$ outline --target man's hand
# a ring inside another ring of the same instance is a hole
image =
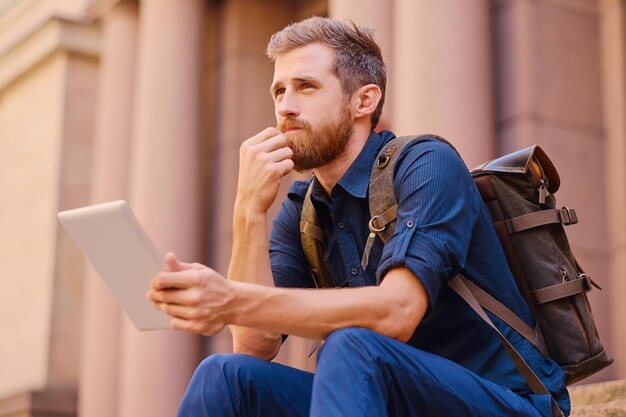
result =
[[[240,146],[240,163],[236,207],[247,214],[265,214],[276,198],[282,177],[291,172],[294,166],[292,159],[293,151],[287,146],[287,137],[275,128],[270,127],[247,140]]]
[[[228,307],[229,302],[235,297],[230,284],[225,278],[206,266],[196,263],[192,264],[180,262],[173,253],[167,253],[166,260],[168,270],[162,271],[153,278],[151,288],[147,295],[157,308],[172,316],[172,328],[208,336],[216,334],[227,325]]]

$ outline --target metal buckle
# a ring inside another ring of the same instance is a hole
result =
[[[384,155],[382,155],[377,159],[376,164],[379,169],[383,169],[388,163],[390,159],[392,154],[394,153],[397,148],[397,145],[393,144],[395,145],[388,146],[385,151]]]
[[[560,212],[562,214],[560,215],[562,224],[565,225],[569,225],[578,223],[578,221],[575,210],[571,209],[567,208],[569,207],[563,206]]]
[[[591,281],[589,276],[587,274],[583,273],[584,274],[579,275],[579,279],[583,279],[583,285],[584,291],[585,293],[591,291],[592,287]]]
[[[379,228],[374,225],[374,221],[380,216],[375,216],[371,218],[368,225],[371,232],[379,233],[383,231],[386,227],[386,225]]]

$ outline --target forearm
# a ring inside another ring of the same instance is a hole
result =
[[[228,273],[228,280],[258,284],[269,287],[274,287],[269,258],[268,236],[265,216],[246,213],[236,207],[233,228],[234,234],[232,255]],[[245,327],[231,325],[230,329],[233,336],[233,347],[235,352],[249,354],[270,360],[276,355],[280,346],[281,334]]]
[[[380,287],[370,287],[318,290],[270,288],[256,285],[235,285],[231,322],[238,325],[256,328],[271,332],[290,334],[312,339],[324,339],[334,330],[347,327],[358,327],[367,328],[398,340],[407,341],[426,311],[427,304],[425,292],[417,279],[413,276],[409,279],[398,278],[397,273],[406,273],[408,270],[395,270],[389,275]]]

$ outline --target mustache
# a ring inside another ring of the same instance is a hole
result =
[[[296,128],[303,129],[309,129],[309,127],[308,123],[296,120],[297,119],[287,118],[280,122],[277,127],[278,130],[283,133],[288,129]]]

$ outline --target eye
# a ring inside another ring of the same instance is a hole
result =
[[[276,98],[284,94],[285,90],[285,88],[277,88],[274,93],[274,97]]]
[[[301,89],[311,89],[315,88],[315,85],[311,83],[305,82],[307,83],[303,83],[301,87],[303,88]]]

